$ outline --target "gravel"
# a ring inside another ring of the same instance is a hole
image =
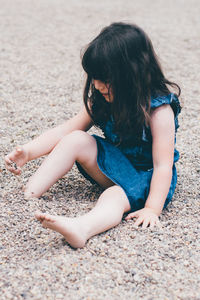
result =
[[[1,153],[0,158],[0,279],[1,299],[85,299],[89,300],[108,299],[200,299],[199,264],[200,258],[199,231],[199,180],[200,170],[199,143],[200,120],[199,92],[200,72],[199,68],[200,46],[199,34],[200,30],[199,16],[200,10],[200,2],[196,0],[185,1],[181,0],[128,1],[116,0],[105,1],[79,0],[42,0],[38,1],[24,0],[0,0],[1,33],[0,38],[0,99],[1,103],[0,122]],[[76,216],[89,211],[102,191],[99,187],[90,184],[80,175],[75,167],[43,196],[38,200],[24,200],[22,187],[41,162],[42,158],[31,162],[24,167],[22,177],[15,177],[5,170],[3,158],[14,146],[22,144],[38,135],[46,129],[61,123],[77,113],[82,104],[82,97],[84,77],[80,62],[80,52],[91,39],[97,35],[101,28],[115,21],[128,21],[136,23],[145,29],[151,38],[168,78],[180,84],[182,91],[181,101],[183,108],[180,117],[180,128],[177,135],[177,147],[182,157],[177,164],[178,174],[178,184],[173,201],[161,216],[162,229],[149,230],[134,229],[132,221],[122,221],[119,226],[90,239],[85,248],[73,250],[58,233],[43,229],[33,216],[37,209],[59,215]]]

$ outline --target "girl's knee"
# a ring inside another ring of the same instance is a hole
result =
[[[93,139],[89,134],[84,131],[80,130],[75,130],[70,133],[62,138],[61,142],[64,142],[69,143],[70,141],[70,145],[73,144],[77,145],[75,146],[79,146],[84,147],[82,146],[89,144],[87,143],[91,143],[92,139]]]
[[[84,131],[80,130],[75,130],[70,133],[64,136],[60,141],[56,147],[60,148],[64,151],[68,150],[72,155],[73,153],[73,159],[78,162],[82,164],[83,163],[87,163],[89,160],[91,163],[91,159],[92,157],[93,161],[96,156],[97,152],[97,147],[95,138],[94,138],[89,134]]]
[[[106,190],[108,194],[117,195],[119,195],[121,198],[121,196],[126,197],[126,195],[124,191],[121,187],[117,185],[114,185],[110,187]]]
[[[123,206],[125,212],[130,210],[130,204],[127,196],[125,192],[121,187],[117,185],[114,185],[108,188],[104,191],[105,195],[108,199],[108,201],[113,201]]]
[[[70,141],[76,150],[77,155],[76,160],[80,163],[86,163],[92,159],[96,158],[97,150],[96,140],[89,134],[83,131],[79,130],[76,130],[71,133]]]

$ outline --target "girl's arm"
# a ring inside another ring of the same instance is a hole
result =
[[[51,151],[62,138],[66,135],[70,133],[75,130],[81,130],[86,131],[90,129],[92,125],[92,121],[85,108],[84,106],[81,111],[74,117],[70,119],[64,123],[60,125],[45,132],[38,137],[23,146],[23,147],[29,154],[29,160],[31,160],[47,154],[51,152]]]
[[[52,129],[48,130],[42,134],[38,137],[23,146],[19,146],[9,154],[5,157],[5,161],[7,169],[17,175],[21,173],[20,167],[24,165],[26,162],[47,154],[51,152],[58,142],[66,135],[75,130],[80,130],[87,131],[93,124],[93,123],[84,106],[81,111],[74,117],[70,119],[64,123]],[[15,163],[15,167],[13,166],[13,162]]]
[[[146,202],[145,207],[153,209],[157,215],[161,214],[170,186],[172,178],[172,170],[174,158],[174,147],[175,133],[174,114],[170,105],[165,105],[156,109],[152,114],[150,126],[153,140],[152,148],[153,164],[153,174],[150,187],[150,191]]]
[[[133,213],[128,215],[127,219],[135,217],[137,218],[135,225],[137,226],[143,223],[143,228],[145,228],[150,224],[151,227],[158,223],[158,217],[161,213],[170,187],[172,176],[172,169],[174,157],[174,145],[175,133],[174,114],[170,106],[171,105],[163,105],[152,112],[150,125],[152,136],[153,141],[152,145],[153,167],[153,174],[151,182],[149,194],[147,199],[145,205],[144,209],[139,210]]]

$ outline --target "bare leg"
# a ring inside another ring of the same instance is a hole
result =
[[[36,218],[41,222],[43,226],[49,228],[58,232],[62,234],[66,240],[71,246],[75,248],[79,248],[83,247],[88,239],[93,236],[114,227],[120,223],[124,213],[130,211],[130,205],[126,195],[122,188],[118,186],[114,185],[103,192],[100,197],[95,207],[88,213],[82,216],[75,218],[69,218],[58,216],[54,216],[46,214],[40,213],[41,212],[36,213]]]
[[[56,146],[38,169],[35,174],[31,177],[25,189],[25,194],[26,198],[35,197],[39,197],[51,187],[54,183],[71,169],[76,159],[86,170],[102,187],[106,188],[114,184],[111,180],[110,180],[99,170],[96,159],[97,159],[97,149],[96,140],[91,136],[87,133],[79,130],[77,130],[65,136]]]

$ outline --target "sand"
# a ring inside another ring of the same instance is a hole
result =
[[[199,230],[199,177],[200,173],[199,142],[199,98],[200,72],[199,68],[200,46],[199,34],[200,30],[200,2],[196,0],[185,1],[181,0],[168,1],[126,0],[95,1],[89,0],[42,0],[38,1],[24,0],[0,0],[0,102],[1,106],[0,113],[0,245],[0,299],[85,299],[89,300],[106,299],[200,299],[199,264],[200,259]],[[34,212],[39,209],[54,214],[70,216],[82,215],[93,207],[102,190],[86,181],[75,167],[43,196],[38,200],[25,200],[21,188],[41,163],[42,159],[29,162],[23,169],[23,174],[17,178],[4,169],[4,156],[16,146],[24,143],[38,135],[46,129],[61,123],[77,113],[81,107],[84,77],[80,62],[80,52],[91,39],[97,35],[102,27],[114,21],[127,21],[135,23],[144,28],[150,36],[168,78],[177,82],[182,88],[181,102],[183,107],[179,120],[180,126],[177,136],[177,148],[180,152],[180,159],[177,164],[178,176],[178,185],[172,202],[160,217],[164,229],[152,231],[132,228],[133,223],[124,221],[114,229],[92,238],[83,249],[73,250],[59,234],[43,228],[34,218]]]

